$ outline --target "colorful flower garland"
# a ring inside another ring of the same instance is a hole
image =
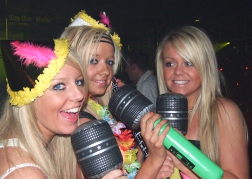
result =
[[[133,147],[135,146],[133,135],[131,130],[127,130],[125,125],[123,123],[119,122],[112,118],[110,117],[112,116],[106,106],[102,106],[94,101],[93,99],[89,97],[88,102],[88,104],[96,114],[104,120],[108,122],[112,129],[113,133],[116,138],[121,151],[123,156],[124,161],[123,166],[125,170],[126,174],[129,179],[133,179],[136,175],[139,168],[140,168],[140,164],[136,159],[137,149]]]

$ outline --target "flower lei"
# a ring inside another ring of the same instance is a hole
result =
[[[125,125],[123,123],[119,122],[118,122],[114,119],[110,117],[111,115],[109,111],[106,106],[102,106],[94,101],[93,99],[89,97],[88,102],[88,104],[95,112],[97,114],[104,120],[108,122],[112,130],[114,135],[117,139],[118,144],[123,156],[124,161],[123,162],[123,167],[125,170],[126,174],[129,179],[133,179],[136,175],[139,168],[140,168],[140,164],[136,159],[137,149],[133,148],[135,144],[134,142],[134,138],[132,138],[132,132],[131,130],[127,130]]]

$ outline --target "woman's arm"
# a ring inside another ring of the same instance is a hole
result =
[[[219,116],[219,143],[220,163],[220,167],[224,170],[224,174],[223,178],[226,179],[233,179],[231,178],[238,179],[236,178],[243,179],[249,179],[249,170],[248,153],[248,149],[246,133],[247,129],[244,120],[243,116],[240,111],[236,104],[229,100],[225,99],[221,99],[219,107],[220,111]]]
[[[167,125],[163,132],[159,136],[159,132],[162,127],[166,124],[167,124],[167,121],[163,120],[157,124],[153,131],[154,122],[156,121],[156,120],[161,118],[161,116],[157,114],[152,113],[148,113],[142,118],[140,126],[141,126],[141,134],[148,148],[148,156],[144,162],[143,163],[135,178],[136,179],[143,179],[141,178],[150,179],[155,179],[158,174],[161,168],[165,161],[166,157],[166,150],[164,146],[163,145],[163,141],[165,137],[169,130],[169,126]],[[171,165],[169,169],[169,176],[173,173],[173,169],[174,167],[171,163]],[[170,161],[166,161],[167,163]]]

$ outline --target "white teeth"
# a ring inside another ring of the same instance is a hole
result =
[[[105,83],[105,81],[94,81],[97,83]]]
[[[174,81],[174,83],[179,84],[185,84],[189,82],[187,81]]]
[[[65,110],[64,111],[64,112],[73,113],[77,113],[79,110],[79,108],[71,108],[73,109]]]

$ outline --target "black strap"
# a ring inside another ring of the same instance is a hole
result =
[[[87,112],[83,111],[82,110],[79,114],[79,118],[87,118],[91,120],[97,120],[94,116]]]

